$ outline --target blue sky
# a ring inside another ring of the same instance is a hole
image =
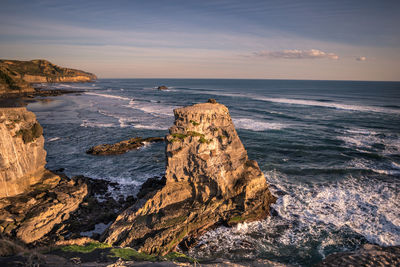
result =
[[[0,58],[25,59],[46,58],[56,64],[78,68],[96,73],[100,77],[134,78],[155,77],[188,78],[256,78],[311,79],[377,80],[400,80],[400,1],[356,1],[323,1],[286,1],[238,1],[234,0],[194,1],[127,1],[123,0],[105,1],[51,1],[46,0],[38,1],[0,0]]]

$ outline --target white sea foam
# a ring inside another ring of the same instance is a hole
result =
[[[80,125],[82,127],[92,127],[101,128],[114,127],[115,125],[111,123],[102,123],[94,121],[84,120],[83,121]]]
[[[315,242],[319,242],[318,249],[322,257],[330,246],[339,247],[345,250],[349,247],[360,243],[364,237],[369,242],[385,246],[394,245],[400,245],[400,200],[399,183],[395,184],[388,183],[366,177],[363,179],[347,178],[341,181],[322,184],[305,185],[291,182],[283,175],[275,171],[265,173],[273,193],[280,196],[273,206],[278,215],[262,221],[240,224],[232,228],[220,227],[205,234],[200,238],[199,245],[191,250],[190,254],[200,257],[207,257],[218,254],[227,257],[236,257],[228,251],[246,251],[248,257],[252,257],[256,253],[266,253],[277,256],[284,256],[290,253],[297,253],[293,257],[299,258],[306,257],[315,247]]]
[[[163,126],[158,123],[151,123],[147,125],[141,124],[134,124],[133,127],[135,128],[142,129],[159,130],[168,130],[168,126]]]
[[[120,96],[105,94],[89,92],[85,92],[86,95],[91,95],[101,97],[109,98],[113,99],[117,99],[126,101],[130,101],[133,99],[129,98]]]
[[[266,97],[258,95],[252,94],[233,93],[229,93],[214,91],[206,91],[194,90],[193,93],[206,93],[216,95],[234,97],[246,97],[251,99],[269,102],[294,105],[313,106],[332,108],[345,110],[349,110],[365,112],[374,112],[394,114],[400,114],[400,110],[395,108],[383,107],[371,106],[365,105],[349,104],[334,102],[323,102],[315,100],[298,99],[286,98],[282,98]]]
[[[56,141],[62,139],[59,137],[52,137],[54,138],[49,138],[51,139],[47,140],[47,142],[51,142]]]
[[[151,114],[155,116],[163,116],[173,117],[173,110],[179,106],[174,106],[166,105],[159,103],[150,102],[138,101],[130,101],[129,106],[130,107],[134,109],[140,110],[146,113]]]
[[[231,119],[233,120],[235,127],[241,129],[245,129],[255,131],[277,130],[288,127],[288,125],[276,122],[269,122],[247,118],[235,118]]]
[[[382,150],[381,152],[386,155],[391,154],[398,154],[400,150],[400,136],[394,133],[386,133],[382,132],[380,133],[371,130],[358,128],[348,129],[342,132],[337,138],[343,141],[347,147],[354,148],[361,152],[369,152],[364,149],[370,150],[375,149],[373,145],[379,145],[383,146]]]
[[[332,102],[323,102],[312,100],[295,99],[283,98],[274,98],[257,96],[253,96],[252,98],[258,100],[277,103],[288,104],[298,105],[311,106],[315,106],[333,108],[346,110],[350,110],[366,112],[374,112],[387,113],[400,114],[400,111],[397,109],[388,108],[363,105],[356,105],[340,103]]]

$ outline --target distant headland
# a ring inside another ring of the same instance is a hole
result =
[[[97,79],[96,75],[85,71],[67,68],[58,66],[46,60],[41,59],[28,61],[8,60],[0,59],[0,96],[28,95],[36,92],[31,84],[36,83],[47,83],[70,82],[89,82]]]

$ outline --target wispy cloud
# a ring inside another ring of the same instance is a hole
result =
[[[283,59],[319,59],[324,58],[336,60],[340,58],[337,55],[333,53],[329,53],[316,49],[304,50],[294,49],[292,50],[270,51],[264,51],[256,52],[255,51],[254,56],[259,57],[278,58]]]
[[[364,56],[359,56],[361,57],[356,57],[356,60],[359,61],[366,61],[367,58]]]

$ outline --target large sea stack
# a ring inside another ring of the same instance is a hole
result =
[[[175,109],[175,124],[169,129],[170,133],[166,138],[167,142],[166,151],[167,160],[166,173],[166,184],[158,192],[148,195],[147,199],[140,204],[130,208],[120,215],[105,235],[106,242],[116,245],[133,247],[145,253],[165,254],[173,250],[179,245],[187,247],[193,244],[198,236],[208,229],[220,225],[233,225],[238,223],[263,219],[269,215],[270,204],[275,202],[276,198],[270,193],[266,180],[257,163],[249,159],[246,151],[237,134],[226,106],[210,101],[214,103],[206,103]]]

